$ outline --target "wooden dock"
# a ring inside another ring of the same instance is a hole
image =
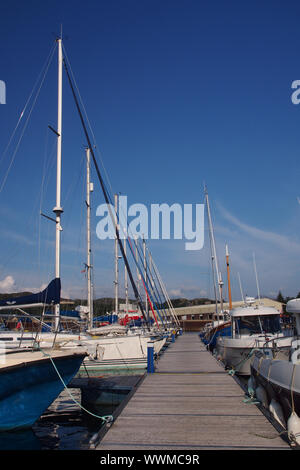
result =
[[[126,404],[114,423],[103,436],[96,449],[105,451],[110,450],[221,450],[291,450],[290,446],[256,405],[243,403],[245,393],[234,378],[227,373],[219,362],[208,352],[196,333],[186,333],[177,338],[157,361],[155,374],[146,374],[144,379]]]

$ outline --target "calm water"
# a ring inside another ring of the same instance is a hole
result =
[[[0,450],[83,450],[89,448],[89,441],[94,434],[100,430],[103,421],[90,415],[81,409],[80,406],[73,401],[67,391],[63,391],[60,395],[36,423],[31,430],[14,432],[0,433]],[[87,407],[88,410],[100,416],[112,414],[116,407],[113,403],[110,406],[94,409]],[[71,389],[72,396],[80,403],[81,401],[81,393],[79,389]]]

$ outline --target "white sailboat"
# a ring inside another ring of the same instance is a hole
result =
[[[229,326],[228,319],[228,315],[226,311],[224,311],[223,300],[223,283],[221,271],[219,269],[213,225],[207,188],[205,186],[205,206],[206,204],[209,232],[210,248],[213,280],[213,284],[215,300],[215,313],[216,319],[205,325],[205,327],[201,333],[200,336],[209,349],[213,351],[215,347],[217,338],[222,330]]]

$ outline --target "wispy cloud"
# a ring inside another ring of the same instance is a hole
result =
[[[229,243],[232,274],[235,279],[234,284],[238,284],[237,276],[237,272],[240,272],[244,289],[251,295],[256,295],[256,287],[252,254],[255,253],[261,292],[269,296],[274,296],[274,292],[281,290],[285,292],[285,295],[296,295],[300,289],[300,267],[299,263],[300,249],[300,240],[297,236],[299,226],[293,219],[286,229],[290,234],[284,233],[285,228],[284,226],[281,233],[264,229],[264,228],[251,225],[232,214],[218,202],[218,222],[216,225],[216,236],[218,245],[222,244]],[[238,296],[238,289],[235,288]]]
[[[34,240],[20,233],[11,230],[3,229],[5,230],[1,230],[1,236],[8,238],[11,240],[22,243],[24,245],[29,246],[33,246],[36,244],[36,240]]]
[[[276,245],[280,248],[286,250],[292,251],[300,254],[300,243],[284,235],[261,229],[247,224],[241,221],[236,217],[219,204],[218,205],[221,213],[224,218],[240,229],[245,233],[254,238]]]

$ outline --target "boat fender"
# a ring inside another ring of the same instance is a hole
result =
[[[254,397],[255,395],[255,391],[256,385],[254,377],[251,375],[248,380],[247,386],[248,388],[248,393],[250,397]]]
[[[297,445],[295,444],[300,445],[300,420],[297,414],[293,411],[290,416],[287,422],[288,436],[292,444]]]
[[[260,385],[255,389],[255,394],[258,401],[266,408],[268,408],[268,401],[266,392],[264,388]]]
[[[269,410],[277,421],[285,428],[286,428],[286,424],[281,405],[274,399],[272,399],[269,406]]]

